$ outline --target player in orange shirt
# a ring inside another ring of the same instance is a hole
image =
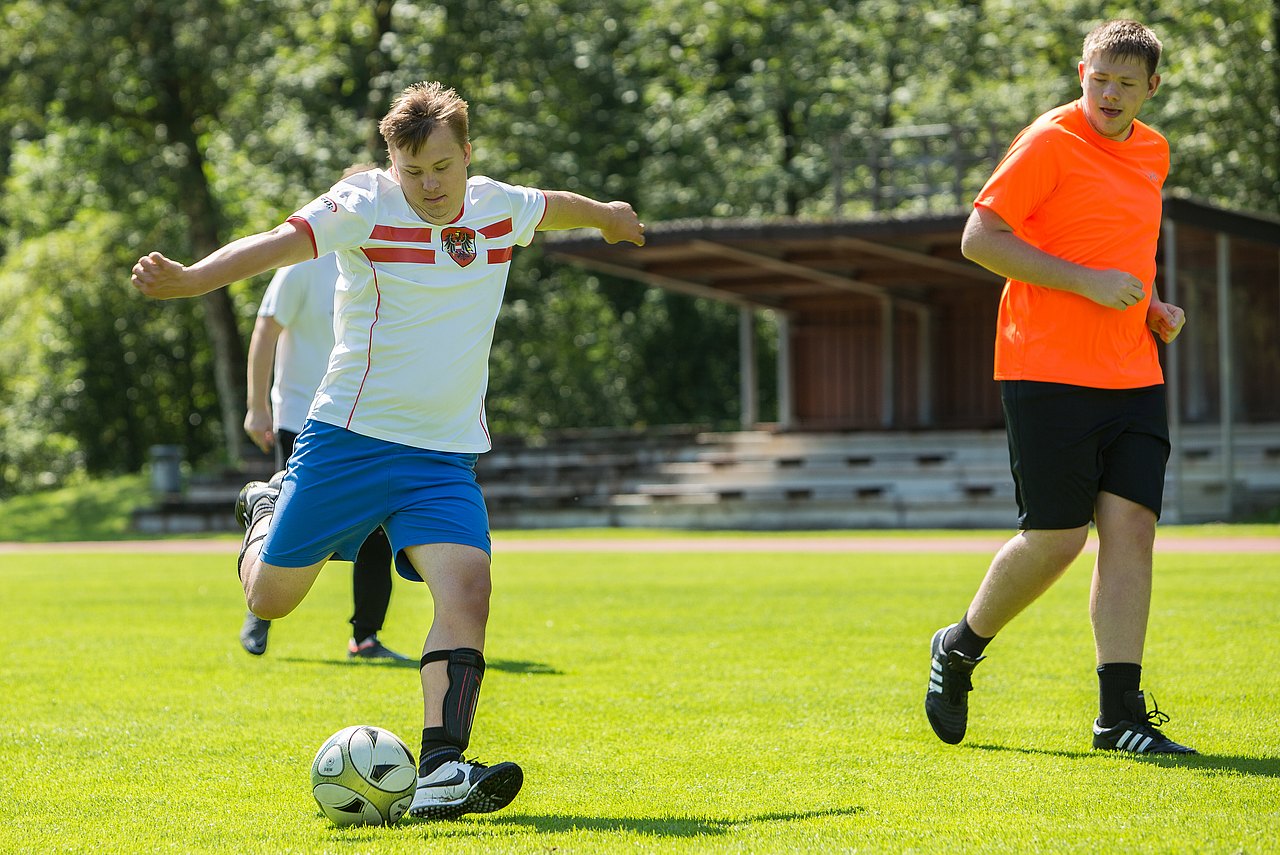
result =
[[[1158,87],[1161,44],[1153,31],[1135,21],[1114,20],[1097,27],[1086,38],[1078,67],[1083,97],[1046,113],[1020,133],[976,200],[962,239],[964,256],[1007,278],[998,314],[995,377],[1000,383],[1019,512],[1019,531],[997,554],[963,618],[933,635],[926,714],[938,738],[955,745],[965,736],[972,673],[992,638],[1054,583],[1082,551],[1092,521],[1100,542],[1091,589],[1091,613],[1099,675],[1099,715],[1093,726],[1093,747],[1135,753],[1189,754],[1195,751],[1170,740],[1157,728],[1169,718],[1155,707],[1149,711],[1141,687],[1141,667],[1151,596],[1152,552],[1169,450],[1165,389],[1153,334],[1170,344],[1186,321],[1182,308],[1160,301],[1154,285],[1161,214],[1161,189],[1168,170],[1168,142],[1135,117]]]

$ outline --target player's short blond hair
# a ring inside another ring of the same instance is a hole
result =
[[[390,110],[379,124],[379,130],[388,146],[416,155],[436,127],[446,127],[452,131],[460,146],[465,146],[469,140],[468,104],[453,90],[436,81],[416,83],[406,88],[395,100]]]
[[[1144,61],[1149,76],[1154,75],[1162,52],[1162,43],[1151,29],[1134,20],[1119,19],[1103,23],[1090,32],[1084,40],[1082,56],[1087,63],[1094,55],[1123,59],[1138,59]]]
[[[344,180],[355,175],[365,172],[375,170],[379,168],[377,164],[369,162],[358,162],[346,167],[342,172],[339,180]]]

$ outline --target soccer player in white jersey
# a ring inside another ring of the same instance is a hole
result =
[[[491,583],[488,517],[474,473],[475,456],[491,448],[484,412],[489,350],[514,247],[530,244],[536,231],[594,227],[608,243],[644,244],[644,228],[629,203],[604,203],[570,192],[517,187],[467,173],[471,160],[467,104],[452,90],[430,81],[402,91],[380,124],[391,166],[345,179],[272,230],[235,240],[188,267],[153,251],[135,264],[131,282],[145,295],[159,299],[197,296],[262,272],[333,252],[342,275],[335,303],[335,347],[287,470],[267,483],[246,484],[236,508],[247,528],[238,568],[249,609],[266,620],[284,617],[301,602],[330,555],[349,560],[371,530],[382,524],[391,541],[399,574],[427,584],[436,607],[420,664],[425,724],[411,816],[440,819],[501,809],[517,795],[524,776],[519,766],[509,762],[488,766],[464,760],[485,665],[483,652]]]

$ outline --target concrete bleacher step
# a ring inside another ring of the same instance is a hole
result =
[[[476,473],[484,489],[493,527],[643,526],[752,528],[903,527],[1011,527],[1017,514],[1003,431],[801,434],[765,431],[717,432],[675,429],[666,432],[588,431],[521,444],[499,440],[494,451],[480,456]],[[246,480],[268,478],[274,466],[264,457],[235,470],[191,479],[182,494],[158,496],[156,505],[135,515],[135,528],[148,532],[234,531],[232,509],[236,494]],[[1223,519],[1227,492],[1218,430],[1199,427],[1182,429],[1182,454],[1171,462],[1165,521],[1188,522]],[[1280,506],[1280,427],[1250,426],[1236,431],[1232,490],[1237,508],[1253,509]],[[1181,496],[1174,480],[1175,463],[1182,475]]]

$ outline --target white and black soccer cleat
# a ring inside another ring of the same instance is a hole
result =
[[[413,800],[407,812],[410,817],[435,820],[453,819],[467,813],[489,813],[505,807],[516,797],[523,783],[523,772],[517,764],[509,762],[488,766],[477,761],[457,760],[446,762],[428,775],[418,778]]]

